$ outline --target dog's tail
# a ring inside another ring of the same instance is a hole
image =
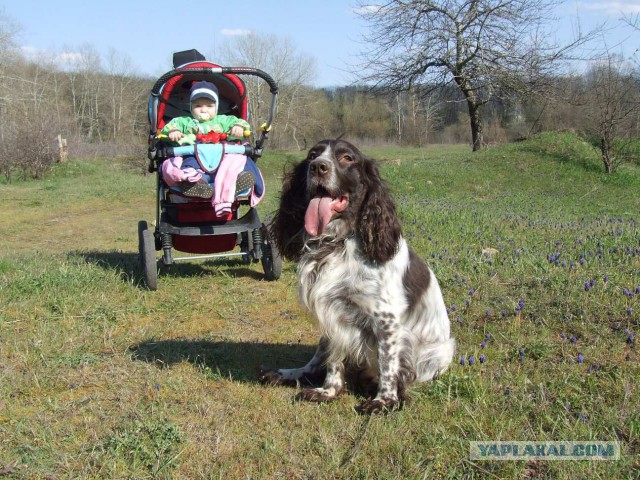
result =
[[[456,342],[452,337],[440,342],[427,344],[419,346],[418,359],[416,366],[417,381],[420,382],[431,380],[446,371],[453,358]]]

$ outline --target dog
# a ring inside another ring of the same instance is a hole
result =
[[[364,156],[352,143],[339,139],[321,141],[310,149],[306,158],[285,174],[279,208],[270,227],[270,236],[284,258],[297,261],[298,291],[300,302],[316,318],[320,331],[320,341],[313,358],[302,368],[261,370],[262,383],[295,385],[323,380],[321,388],[303,388],[298,395],[298,399],[317,402],[331,401],[345,391],[347,374],[354,374],[355,382],[377,393],[360,404],[356,411],[367,414],[387,412],[401,407],[407,398],[407,387],[413,383],[431,380],[448,368],[455,351],[455,341],[450,336],[450,323],[440,287],[432,271],[405,242],[388,186],[381,177],[376,161]]]

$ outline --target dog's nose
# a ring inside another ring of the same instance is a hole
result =
[[[318,158],[313,160],[310,165],[310,171],[312,175],[322,177],[326,176],[329,174],[331,167],[331,163],[327,160]]]

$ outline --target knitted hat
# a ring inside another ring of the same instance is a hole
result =
[[[190,91],[190,103],[199,98],[206,98],[218,103],[218,92],[217,88],[213,83],[205,81],[201,81],[193,84]]]

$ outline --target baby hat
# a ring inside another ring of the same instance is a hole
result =
[[[190,103],[199,98],[207,98],[213,101],[218,105],[218,92],[217,88],[213,83],[205,81],[201,81],[193,84],[190,91]]]

